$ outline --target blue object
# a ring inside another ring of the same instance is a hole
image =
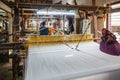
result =
[[[40,35],[48,35],[49,33],[48,27],[47,29],[45,26],[45,22],[42,22],[41,24],[40,31]]]
[[[40,35],[48,35],[49,31],[48,28],[45,27],[41,27],[40,30]]]

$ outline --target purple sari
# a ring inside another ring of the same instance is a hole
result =
[[[103,28],[102,31],[102,35],[101,39],[102,41],[100,43],[100,50],[105,53],[112,55],[119,56],[120,54],[120,42],[119,44],[116,40],[116,36],[106,29]]]
[[[110,44],[105,44],[102,40],[100,43],[100,49],[101,51],[111,55],[119,56],[120,54],[120,44],[117,42]]]

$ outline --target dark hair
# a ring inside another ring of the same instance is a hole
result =
[[[41,24],[41,25],[45,25],[46,23],[44,20]]]
[[[104,30],[109,31],[105,28],[103,28],[102,31]]]

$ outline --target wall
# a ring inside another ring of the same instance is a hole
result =
[[[96,0],[96,5],[99,6],[103,6],[108,3],[113,2],[120,1],[120,0]],[[92,0],[76,0],[79,5],[92,5]]]
[[[92,0],[76,0],[79,6],[80,5],[92,5]]]
[[[96,0],[96,5],[99,6],[103,6],[108,3],[109,3],[109,0]]]

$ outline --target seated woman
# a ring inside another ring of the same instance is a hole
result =
[[[60,29],[58,25],[56,24],[53,29],[50,29],[50,35],[64,35],[64,32]]]
[[[115,35],[111,33],[111,32],[104,28],[102,30],[102,35],[100,45],[100,49],[101,51],[111,55],[116,55],[116,56],[120,55],[120,45],[116,40],[116,39]]]

